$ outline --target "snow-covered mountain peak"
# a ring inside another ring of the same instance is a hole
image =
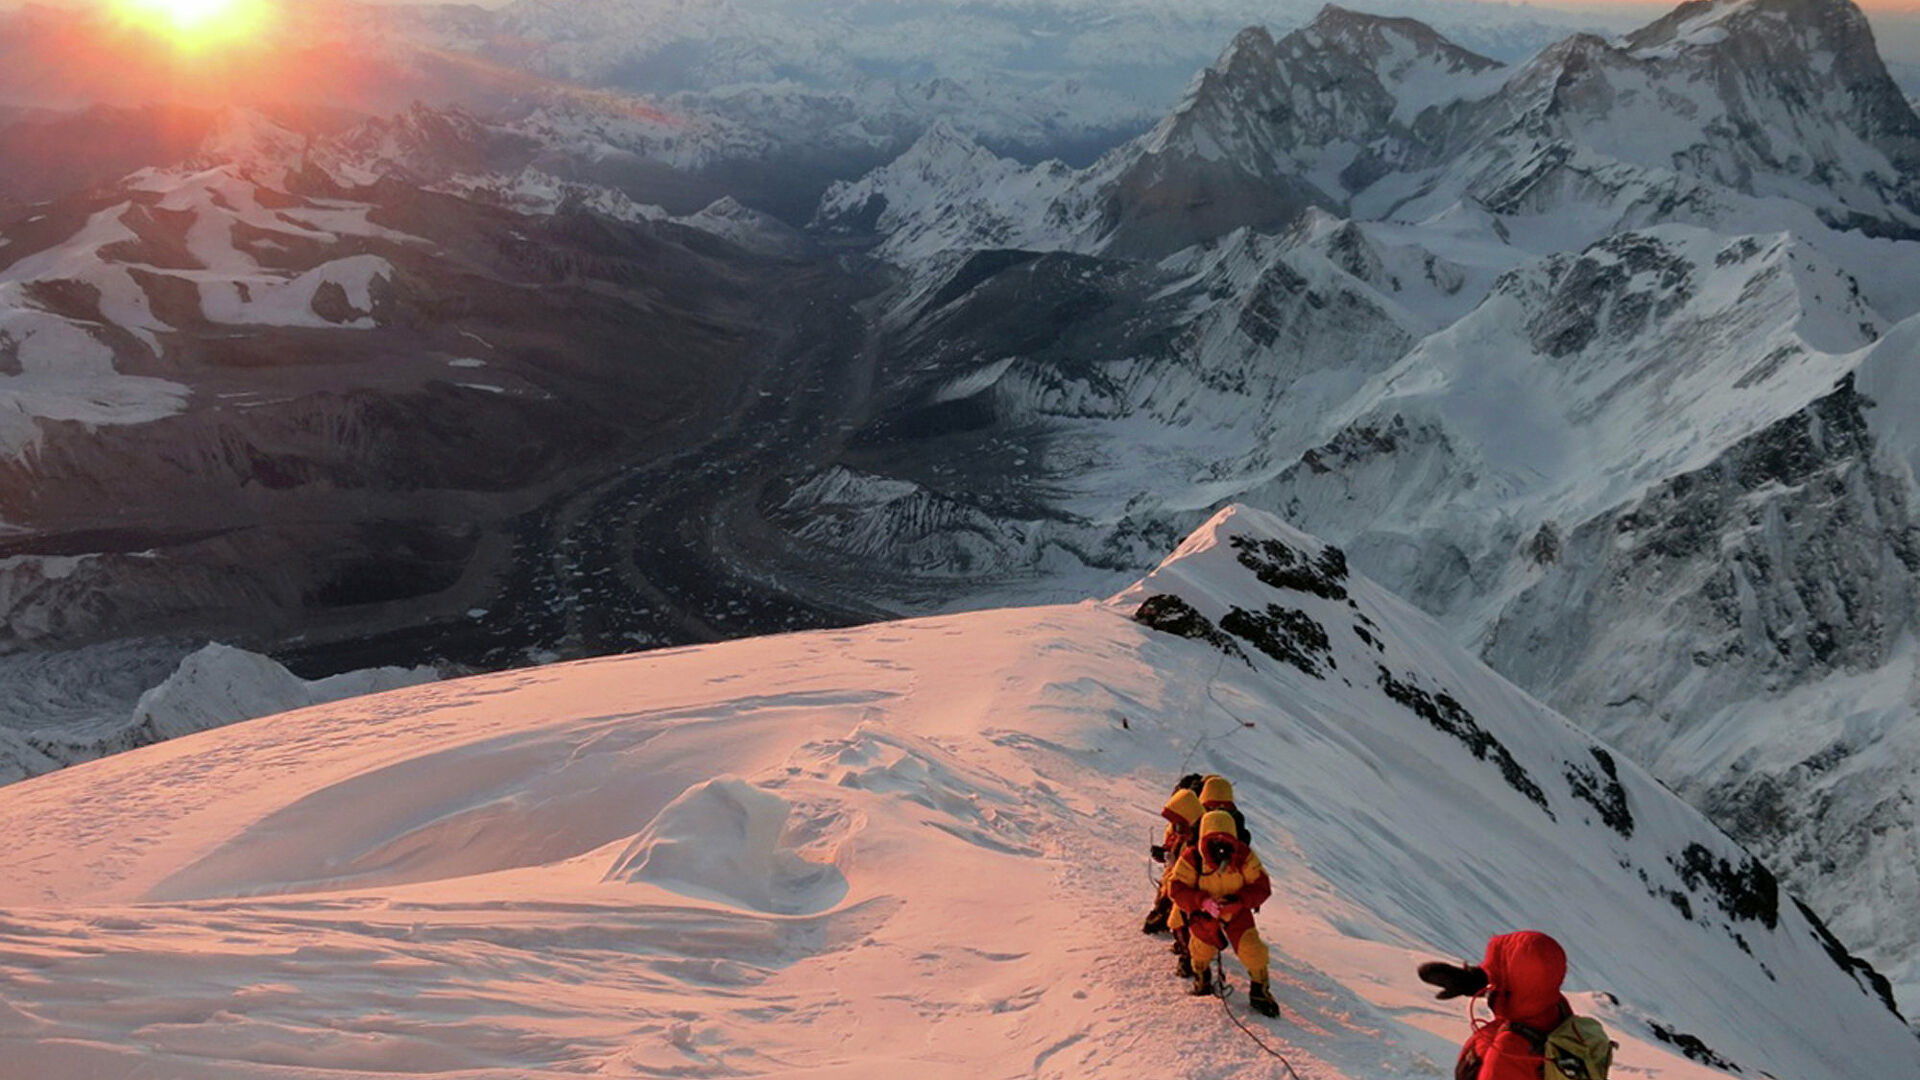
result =
[[[1624,36],[1624,43],[1639,55],[1650,56],[1722,45],[1741,34],[1763,39],[1789,35],[1831,51],[1823,60],[1838,60],[1843,52],[1863,50],[1877,60],[1871,27],[1863,11],[1851,0],[1688,0],[1661,18]]]
[[[418,103],[405,112],[371,119],[328,141],[323,152],[316,154],[320,164],[342,182],[362,187],[389,176],[422,185],[438,184],[454,176],[501,170],[507,163],[522,164],[534,152],[534,140],[513,134],[457,106],[433,107]]]
[[[1356,399],[1352,431],[1382,430],[1397,423],[1431,431],[1463,469],[1450,502],[1458,509],[1486,498],[1477,514],[1526,531],[1552,521],[1582,521],[1673,476],[1704,467],[1731,445],[1801,410],[1809,399],[1829,392],[1883,328],[1847,274],[1784,234],[1731,238],[1690,226],[1669,225],[1610,236],[1582,250],[1537,259],[1501,277],[1480,307],[1417,346]],[[1385,524],[1393,516],[1377,512],[1369,530],[1420,529],[1416,520]]]
[[[1273,127],[1281,149],[1298,159],[1313,148],[1342,143],[1363,148],[1392,128],[1406,126],[1425,109],[1466,96],[1485,95],[1497,89],[1500,63],[1459,47],[1428,26],[1414,19],[1365,14],[1328,4],[1311,23],[1276,40],[1260,25],[1241,31],[1215,64],[1203,72],[1149,149],[1159,149],[1180,135],[1182,116],[1213,129]],[[1242,112],[1256,115],[1227,119]]]
[[[899,160],[923,177],[944,177],[962,170],[979,175],[1004,170],[1006,160],[981,145],[943,117],[936,121],[902,153]]]
[[[1788,198],[1805,204],[1836,225],[1904,236],[1920,230],[1920,183],[1913,179],[1920,156],[1920,125],[1875,52],[1864,18],[1848,0],[1724,0],[1687,6],[1618,43],[1583,34],[1549,48],[1515,74],[1505,91],[1482,112],[1497,131],[1531,140],[1563,140],[1643,169],[1674,170],[1741,194]]]
[[[1265,25],[1246,26],[1237,33],[1215,61],[1201,72],[1201,79],[1209,74],[1229,78],[1264,77],[1276,60],[1276,42],[1270,30]],[[1187,96],[1190,100],[1197,92],[1191,88]]]
[[[1415,63],[1425,61],[1447,72],[1475,73],[1505,66],[1501,63],[1461,47],[1423,22],[1410,18],[1368,14],[1329,4],[1300,33],[1304,41],[1327,47],[1337,47],[1373,59],[1385,77],[1392,81],[1405,81]]]
[[[853,182],[836,182],[824,195],[812,224],[817,228],[836,233],[878,232],[889,237],[882,251],[900,262],[939,260],[970,250],[997,247],[1061,248],[1073,246],[1088,224],[1077,193],[1088,177],[1052,160],[1030,168],[991,152],[951,125],[937,122],[895,161]]]
[[[227,166],[248,179],[283,191],[287,189],[289,176],[299,171],[311,142],[310,136],[289,129],[256,110],[234,107],[219,110],[210,132],[195,155],[189,159],[189,165],[204,168]]]

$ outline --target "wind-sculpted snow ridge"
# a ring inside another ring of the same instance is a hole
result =
[[[1804,1080],[1912,1073],[1920,1048],[1859,967],[1746,854],[1652,781],[1451,644],[1440,627],[1354,572],[1338,551],[1256,512],[1223,511],[1142,582],[1108,602],[932,618],[504,672],[270,717],[156,745],[0,790],[10,856],[0,874],[7,935],[0,947],[0,1045],[13,1067],[42,1080],[377,1076],[446,1071],[476,1077],[729,1075],[1236,1076],[1265,1061],[1209,1000],[1186,997],[1160,941],[1139,936],[1159,805],[1182,770],[1230,774],[1277,888],[1260,915],[1282,1014],[1264,1032],[1302,1074],[1338,1080],[1443,1072],[1468,1024],[1412,977],[1421,958],[1474,955],[1487,933],[1534,925],[1567,943],[1576,1006],[1606,1020],[1635,1076],[1686,1080],[1723,1075],[1700,1062]]]

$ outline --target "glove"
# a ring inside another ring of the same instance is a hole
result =
[[[1154,861],[1164,863],[1167,855],[1166,849],[1163,845],[1155,844],[1150,846],[1149,851],[1150,855]]]
[[[1423,982],[1441,988],[1435,996],[1440,1000],[1476,994],[1485,989],[1489,981],[1486,972],[1478,966],[1460,965],[1437,961],[1430,961],[1418,965],[1418,976]]]
[[[1225,918],[1222,913],[1221,901],[1213,898],[1208,898],[1201,904],[1201,913],[1210,918],[1217,919]]]

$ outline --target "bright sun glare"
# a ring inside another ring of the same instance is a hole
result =
[[[196,49],[247,38],[258,30],[263,20],[265,0],[111,0],[113,8],[122,19],[165,37],[181,47]]]

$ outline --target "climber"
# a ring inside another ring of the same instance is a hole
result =
[[[1200,798],[1203,809],[1207,811],[1222,810],[1233,816],[1238,838],[1242,844],[1251,844],[1251,834],[1246,825],[1245,815],[1235,806],[1233,785],[1224,776],[1210,775],[1204,778],[1200,792]]]
[[[1195,829],[1203,812],[1197,793],[1182,782],[1162,809],[1162,816],[1167,823],[1162,842],[1149,848],[1149,853],[1154,859],[1167,865],[1162,873],[1154,905],[1143,925],[1143,933],[1155,934],[1171,929],[1169,918],[1174,911],[1166,890],[1173,867],[1182,852],[1196,840]]]
[[[1463,1047],[1455,1068],[1455,1080],[1541,1080],[1545,1061],[1542,1048],[1548,1036],[1574,1015],[1560,988],[1568,967],[1565,952],[1555,939],[1538,931],[1524,930],[1492,937],[1479,966],[1432,961],[1418,965],[1419,979],[1440,988],[1437,999],[1485,994],[1494,1019],[1477,1025]],[[1601,1031],[1595,1051],[1602,1076],[1610,1052]]]
[[[1258,857],[1239,838],[1233,815],[1220,810],[1206,812],[1200,821],[1198,842],[1186,850],[1174,864],[1168,891],[1189,932],[1193,994],[1215,993],[1209,965],[1219,952],[1231,946],[1249,973],[1249,1004],[1264,1016],[1276,1016],[1279,1008],[1269,988],[1268,950],[1255,928],[1253,915],[1271,894],[1271,883]]]

